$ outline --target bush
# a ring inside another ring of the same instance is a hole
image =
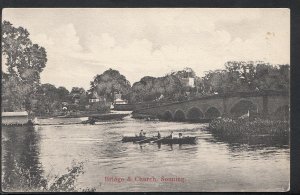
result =
[[[259,138],[257,137],[273,137],[275,141],[280,139],[283,143],[287,143],[289,139],[290,126],[288,121],[271,120],[263,119],[256,119],[252,121],[248,119],[239,119],[223,118],[221,119],[216,119],[210,122],[208,129],[214,134],[218,136],[232,141],[233,140],[237,142],[242,141],[249,141],[250,139],[254,140]]]
[[[73,162],[71,167],[67,169],[67,173],[60,175],[51,176],[50,173],[46,178],[37,173],[36,174],[36,170],[32,170],[32,168],[27,169],[21,168],[23,167],[14,160],[14,168],[15,168],[13,172],[9,174],[3,170],[2,175],[2,188],[4,191],[11,192],[15,191],[24,192],[72,192],[81,191],[86,192],[91,191],[95,191],[95,188],[77,189],[75,184],[79,175],[84,173],[83,168],[83,163],[75,163]]]
[[[91,111],[97,111],[99,113],[106,113],[110,111],[110,105],[112,105],[108,102],[109,103],[98,102],[94,102],[96,103],[92,103],[89,109]]]

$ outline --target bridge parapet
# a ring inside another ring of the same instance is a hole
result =
[[[176,120],[180,121],[187,120],[206,119],[210,119],[215,118],[221,116],[229,117],[236,116],[248,113],[252,114],[261,115],[267,115],[274,114],[279,107],[289,106],[289,94],[285,92],[273,91],[265,91],[261,92],[243,92],[228,94],[218,94],[210,96],[200,97],[199,98],[185,101],[175,102],[158,106],[154,106],[133,111],[133,115],[141,114],[157,118],[167,118],[170,120]]]

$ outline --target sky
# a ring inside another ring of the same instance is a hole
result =
[[[9,20],[15,27],[22,26],[29,31],[31,40],[46,49],[48,61],[44,70],[41,74],[41,83],[51,83],[57,87],[64,86],[69,90],[73,87],[82,87],[88,90],[90,83],[97,74],[101,74],[106,70],[110,68],[118,70],[133,84],[145,76],[151,76],[158,77],[163,76],[172,71],[182,70],[186,67],[192,68],[198,76],[204,76],[205,71],[223,69],[226,62],[232,60],[256,61],[256,60],[268,62],[274,64],[290,64],[290,14],[289,9],[270,8],[266,9],[210,8],[133,8],[57,9],[31,9],[25,8],[11,9],[5,8],[3,12],[3,20]]]

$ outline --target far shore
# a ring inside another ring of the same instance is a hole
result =
[[[73,118],[90,117],[106,116],[109,115],[125,114],[129,114],[133,111],[118,111],[112,110],[109,112],[87,112],[83,111],[75,112],[66,114],[62,114],[44,115],[38,115],[34,116],[37,117],[39,119],[58,118]]]
[[[71,115],[51,116],[40,116],[42,117],[37,116],[37,121],[34,121],[34,125],[55,125],[74,124],[83,124],[90,119],[92,119],[96,121],[97,122],[104,121],[117,120],[121,120],[126,116],[127,116],[132,112],[113,112],[115,111],[108,113],[82,113],[75,115]]]

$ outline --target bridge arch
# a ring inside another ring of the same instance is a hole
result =
[[[208,119],[212,119],[217,118],[221,116],[221,112],[216,108],[214,107],[210,107],[210,109],[209,107],[205,113],[205,118]]]
[[[252,115],[255,113],[257,113],[257,109],[258,109],[257,105],[250,100],[246,99],[242,99],[238,101],[231,107],[230,112],[230,114],[235,117],[239,117],[248,113],[249,110],[249,114]]]
[[[196,121],[204,117],[204,115],[202,111],[198,108],[196,107],[192,107],[192,108],[188,110],[187,115],[187,119],[191,121]]]
[[[276,109],[275,113],[273,113],[273,117],[277,119],[289,120],[290,116],[290,109],[289,105],[283,105],[285,106],[281,106]]]
[[[173,117],[171,111],[167,110],[167,112],[166,110],[162,116],[161,116],[163,120],[170,121],[174,120],[173,119]]]
[[[174,116],[174,120],[177,121],[185,121],[186,117],[185,118],[185,113],[181,110],[176,110]]]

